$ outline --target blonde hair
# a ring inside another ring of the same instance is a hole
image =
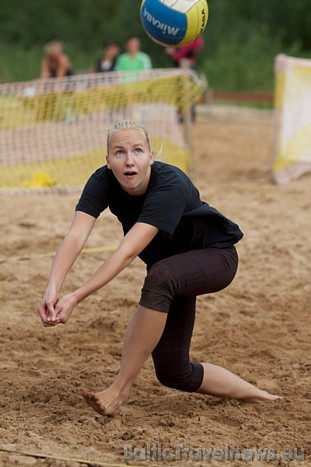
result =
[[[120,130],[135,129],[140,130],[145,136],[150,150],[151,150],[151,146],[149,134],[145,127],[139,123],[131,120],[118,120],[112,127],[108,129],[107,136],[107,151],[108,153],[109,143],[111,138],[113,134],[114,134]]]
[[[52,52],[52,51],[56,49],[57,50],[60,52],[64,52],[64,43],[61,41],[56,40],[52,40],[45,45],[44,48],[45,53],[48,54]]]

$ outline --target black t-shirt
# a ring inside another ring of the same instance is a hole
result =
[[[114,71],[116,63],[116,59],[114,59],[110,61],[103,62],[102,57],[100,57],[96,60],[95,65],[95,71],[98,72],[107,72]]]
[[[151,168],[151,175],[146,193],[141,196],[132,196],[123,189],[107,166],[99,168],[90,178],[86,184],[75,210],[84,212],[96,218],[108,207],[121,223],[125,235],[136,222],[143,222],[159,228],[159,232],[147,247],[143,250],[139,256],[146,264],[151,265],[163,258],[191,250],[209,247],[224,248],[235,244],[242,238],[243,234],[237,225],[201,199],[198,191],[189,178],[177,167],[161,162],[155,161]]]

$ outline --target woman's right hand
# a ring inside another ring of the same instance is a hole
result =
[[[43,326],[49,327],[57,325],[60,322],[57,316],[55,308],[58,301],[58,296],[56,288],[49,286],[46,291],[37,309],[37,311],[41,319]]]

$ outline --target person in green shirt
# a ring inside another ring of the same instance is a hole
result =
[[[126,52],[122,53],[118,58],[116,64],[115,71],[133,71],[148,70],[152,68],[152,63],[150,57],[145,53],[140,50],[141,45],[140,40],[137,36],[132,35],[127,38],[125,45]]]

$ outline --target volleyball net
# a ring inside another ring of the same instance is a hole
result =
[[[292,179],[299,177],[304,173],[311,170],[311,60],[295,58],[284,55],[278,55],[275,60],[275,118],[273,178],[276,184],[286,184]]]
[[[0,193],[41,192],[66,192],[80,190],[95,169],[105,164],[107,129],[117,120],[130,119],[142,123],[150,133],[155,154],[161,149],[159,159],[178,166],[188,173],[192,164],[192,157],[181,122],[191,107],[199,101],[206,87],[206,82],[190,69],[156,69],[142,72],[88,74],[62,78],[16,83],[0,84]]]

